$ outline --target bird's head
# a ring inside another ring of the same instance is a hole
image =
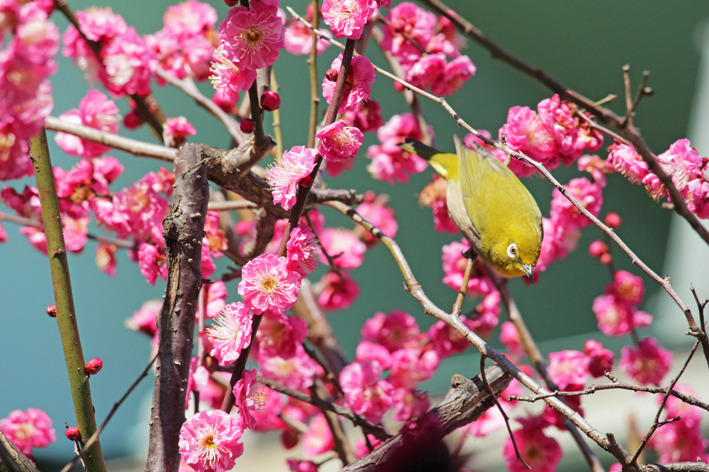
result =
[[[541,231],[527,230],[521,231],[510,231],[505,237],[493,242],[489,256],[491,267],[501,275],[508,278],[512,277],[525,276],[533,281],[533,269],[537,262],[540,254],[542,236]]]

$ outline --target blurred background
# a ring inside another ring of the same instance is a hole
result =
[[[642,102],[635,118],[653,152],[660,154],[679,138],[690,137],[701,156],[709,155],[706,130],[709,125],[709,86],[702,86],[707,63],[702,58],[709,45],[705,22],[709,15],[709,3],[703,0],[688,0],[672,3],[642,0],[579,2],[478,2],[450,0],[448,5],[509,51],[542,69],[570,88],[598,101],[611,93],[623,96],[622,66],[628,63],[635,90],[644,69],[651,72],[649,85],[656,93]],[[4,222],[11,239],[0,247],[2,298],[0,340],[0,418],[15,409],[42,408],[52,417],[58,442],[34,453],[41,470],[59,470],[73,454],[63,435],[65,423],[75,422],[56,323],[45,315],[46,306],[54,303],[46,257],[31,248],[13,223]],[[90,241],[83,255],[69,257],[77,315],[85,358],[101,357],[104,371],[92,379],[92,393],[99,423],[148,362],[150,349],[147,337],[124,328],[124,321],[147,300],[162,298],[165,286],[161,279],[151,287],[124,253],[119,254],[116,278],[100,273],[94,262],[95,244]],[[574,253],[550,266],[533,286],[514,279],[510,288],[543,353],[563,349],[581,349],[584,340],[593,335],[617,353],[627,339],[609,339],[597,333],[591,303],[609,281],[608,270],[587,254],[588,243],[603,236],[596,227],[588,227]],[[694,309],[688,284],[693,283],[702,298],[709,296],[707,247],[697,243],[687,226],[651,200],[641,187],[629,185],[618,175],[609,176],[602,213],[618,212],[624,221],[618,233],[647,264],[660,274],[669,273],[679,295]],[[418,206],[418,195],[431,178],[431,170],[412,177],[408,183],[395,186],[369,178],[365,147],[376,143],[376,136],[369,133],[353,170],[327,182],[329,186],[388,194],[399,224],[397,240],[427,294],[441,307],[451,307],[455,294],[442,284],[441,246],[460,237],[433,232],[431,210]],[[469,125],[496,134],[514,105],[534,107],[551,92],[495,59],[470,41],[465,52],[477,66],[477,74],[449,102]],[[358,332],[363,322],[378,311],[404,310],[416,316],[424,330],[434,322],[403,289],[403,279],[385,247],[376,247],[365,256],[365,264],[353,273],[363,295],[347,310],[329,314],[336,333]],[[122,470],[119,460],[139,471],[144,467],[147,432],[147,414],[153,381],[152,375],[143,381],[114,417],[101,438],[105,456],[115,461],[109,470]],[[284,148],[304,144],[307,131],[308,69],[304,57],[294,57],[283,51],[274,69],[281,87]],[[640,307],[657,318],[649,332],[680,354],[687,347],[686,324],[678,309],[657,285],[646,279],[646,302]],[[217,121],[175,89],[156,87],[154,93],[167,116],[185,115],[199,132],[189,140],[227,148],[229,139]],[[69,0],[72,9],[110,5],[143,35],[162,28],[162,12],[171,2]],[[71,62],[59,56],[59,72],[53,77],[54,115],[77,106],[89,87]],[[446,392],[451,374],[476,375],[479,358],[470,352],[445,361],[435,377],[422,386],[433,394]],[[452,134],[466,134],[443,109],[422,99],[424,115],[434,126],[439,148],[452,150]],[[381,103],[385,122],[394,113],[407,112],[406,104],[387,78],[378,76],[372,94]],[[108,153],[120,158],[127,170],[112,188],[117,191],[161,164],[119,153]],[[617,427],[619,410],[624,414],[639,407],[633,394],[598,399],[611,427]],[[499,448],[484,444],[472,450],[474,470],[501,470]],[[541,178],[526,180],[544,214],[548,215],[552,186]],[[253,470],[264,465],[259,444],[249,445],[239,470]],[[77,160],[62,153],[49,132],[53,163],[69,169]],[[348,220],[325,208],[324,213],[329,226],[353,227]],[[339,51],[330,47],[318,60],[321,76]],[[613,249],[617,267],[639,273],[626,256]],[[340,337],[345,351],[352,357],[359,336]],[[580,174],[573,168],[553,172],[562,183]],[[386,64],[372,43],[367,54],[376,65]],[[577,458],[567,456],[559,470],[577,470]],[[282,4],[304,13],[306,2],[283,0]],[[120,133],[153,142],[147,130]],[[4,183],[15,188],[33,184],[31,179]],[[228,284],[229,301],[236,301],[236,283]],[[227,10],[222,1],[213,2],[223,20]],[[67,22],[57,13],[53,18],[64,32]],[[622,98],[611,106],[618,113],[624,112]],[[706,375],[706,367],[693,377],[699,383]],[[279,459],[270,470],[286,470]],[[129,109],[126,102],[117,102],[124,115]],[[211,97],[209,83],[200,86]],[[222,260],[216,276],[227,267]],[[599,156],[610,143],[607,137]],[[497,330],[490,339],[497,345]]]

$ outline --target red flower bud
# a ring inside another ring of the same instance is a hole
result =
[[[226,5],[230,7],[232,7],[238,4],[239,2],[239,0],[224,0]]]
[[[256,125],[254,120],[249,118],[250,119],[245,119],[241,122],[240,127],[241,131],[245,133],[253,133]]]
[[[265,91],[261,97],[261,106],[264,110],[271,111],[277,110],[280,106],[281,102],[279,95],[275,92],[271,91]]]
[[[592,242],[589,246],[589,252],[592,257],[600,257],[604,254],[608,252],[608,247],[601,241],[597,240]]]
[[[47,315],[53,318],[55,318],[57,315],[57,309],[56,305],[49,305],[48,307],[47,305],[46,311]]]
[[[611,263],[612,261],[612,256],[610,253],[606,252],[600,256],[600,262],[605,265],[607,265]]]
[[[330,69],[326,72],[325,76],[327,80],[334,82],[336,82],[339,74],[338,70],[334,69]]]
[[[74,441],[78,441],[81,439],[81,435],[79,429],[76,427],[67,427],[65,432],[65,436],[70,440]]]
[[[93,375],[98,373],[101,369],[103,365],[102,361],[98,358],[93,358],[86,364],[85,369],[85,373],[88,375]]]
[[[134,130],[139,128],[143,123],[144,121],[139,112],[135,111],[131,111],[124,116],[123,123],[126,128],[130,130]]]
[[[613,229],[618,228],[621,224],[622,221],[620,216],[616,213],[612,212],[613,213],[608,213],[605,218],[605,223],[608,227]]]

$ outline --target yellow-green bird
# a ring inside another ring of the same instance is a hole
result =
[[[488,151],[476,144],[472,151],[454,136],[457,154],[443,153],[416,140],[409,140],[399,145],[403,150],[416,154],[428,161],[431,165],[447,182],[447,205],[451,217],[470,244],[475,253],[491,266],[496,272],[505,277],[515,277],[525,275],[533,281],[533,269],[539,257],[543,233],[541,212],[536,202],[528,190],[507,166]]]

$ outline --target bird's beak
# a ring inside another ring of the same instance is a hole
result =
[[[522,264],[522,268],[525,274],[529,279],[532,283],[534,281],[533,272],[533,266],[530,264]]]

